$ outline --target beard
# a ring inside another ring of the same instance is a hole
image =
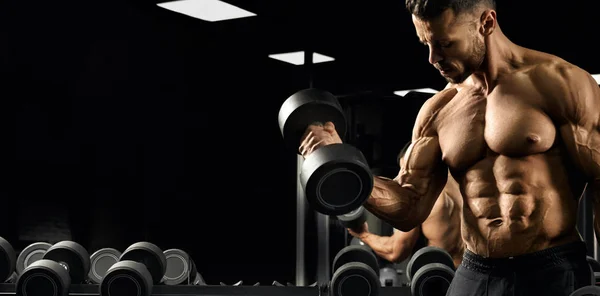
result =
[[[454,84],[462,83],[465,80],[472,74],[480,68],[485,58],[487,48],[485,43],[483,39],[477,38],[473,38],[473,44],[471,53],[468,55],[468,59],[463,63],[463,71],[459,72],[455,75],[447,77],[444,77],[447,82]]]

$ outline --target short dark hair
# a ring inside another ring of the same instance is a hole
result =
[[[405,4],[408,11],[412,14],[421,19],[435,19],[448,9],[452,9],[456,15],[466,12],[470,12],[477,7],[481,5],[492,9],[496,9],[496,5],[495,0],[405,0]]]

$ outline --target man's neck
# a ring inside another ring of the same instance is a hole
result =
[[[502,32],[498,26],[494,32],[485,38],[486,46],[486,56],[479,70],[472,75],[475,80],[482,80],[481,82],[489,92],[495,87],[496,81],[504,75],[512,71],[518,63],[520,47],[510,41]]]

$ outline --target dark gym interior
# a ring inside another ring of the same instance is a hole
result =
[[[286,148],[276,118],[283,101],[298,90],[316,86],[337,96],[349,122],[345,140],[362,150],[370,166],[393,176],[398,170],[396,155],[410,138],[417,111],[431,94],[416,92],[398,96],[395,91],[422,88],[442,89],[446,83],[427,61],[427,49],[419,43],[403,1],[251,1],[229,0],[225,2],[251,12],[256,16],[211,22],[167,10],[153,0],[61,1],[29,1],[5,0],[0,5],[0,71],[3,94],[0,104],[2,198],[4,211],[0,218],[0,233],[17,251],[34,242],[76,241],[91,253],[106,246],[122,251],[135,242],[149,241],[163,249],[178,248],[188,251],[208,285],[243,283],[247,284],[298,283],[297,152]],[[597,1],[572,0],[567,2],[498,0],[498,19],[506,35],[518,44],[560,56],[592,74],[600,73],[598,50],[593,41],[598,37]],[[346,229],[324,218],[306,208],[303,240],[306,285],[318,280],[322,247],[319,233],[326,222],[331,257],[347,243]],[[315,52],[335,59],[328,62],[300,66],[273,59],[268,55],[299,51]],[[593,241],[590,221],[580,217],[582,231]]]

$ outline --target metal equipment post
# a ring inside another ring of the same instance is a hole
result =
[[[297,157],[296,176],[297,183],[296,188],[296,213],[297,217],[296,222],[296,273],[295,278],[296,282],[296,286],[303,286],[307,285],[306,258],[306,221],[308,208],[304,192],[300,180],[300,176],[302,165],[304,160],[302,156],[298,155]],[[305,51],[304,56],[305,63],[304,64],[304,69],[307,76],[309,87],[312,87],[313,83],[312,72],[312,51]]]
[[[303,161],[303,157],[299,155],[297,157],[297,171],[296,178],[297,176],[296,195],[296,266],[296,271],[295,276],[296,286],[303,286],[307,285],[306,276],[306,265],[305,250],[306,242],[305,237],[306,229],[305,225],[306,221],[306,202],[303,189],[301,185],[299,177]]]
[[[329,216],[318,213],[316,213],[317,243],[317,264],[316,277],[319,285],[327,284],[330,279],[330,244],[329,239],[330,237]],[[314,84],[314,65],[313,56],[314,52],[311,48],[304,51],[304,65],[308,79],[310,88],[312,88]]]
[[[329,254],[330,249],[329,242],[330,233],[329,224],[329,216],[318,213],[316,214],[317,224],[317,242],[318,246],[317,269],[317,282],[321,285],[326,285],[329,281],[331,277],[330,274],[330,258]]]
[[[304,66],[308,80],[309,88],[313,88],[314,81],[314,77],[313,64],[314,66],[313,59],[313,55],[314,51],[310,50],[305,50],[304,53]]]

